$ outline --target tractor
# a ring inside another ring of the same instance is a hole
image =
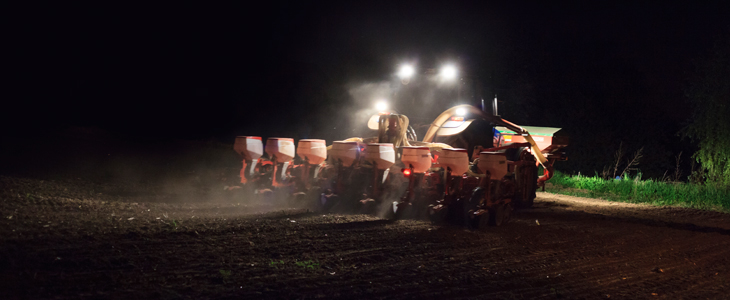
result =
[[[405,218],[427,219],[435,223],[453,223],[480,229],[490,225],[498,226],[508,222],[514,208],[531,208],[537,192],[553,174],[554,162],[567,159],[563,151],[569,138],[555,135],[561,128],[520,126],[503,119],[496,114],[496,97],[492,113],[487,112],[482,99],[481,109],[471,105],[456,105],[442,112],[428,125],[423,140],[418,141],[417,135],[407,116],[384,108],[382,102],[366,124],[373,131],[369,137],[356,137],[334,142],[326,147],[324,140],[300,140],[295,151],[293,138],[268,138],[264,148],[260,137],[241,136],[236,139],[235,149],[244,160],[241,179],[249,194],[275,193],[289,199],[288,203],[306,204],[321,212],[369,213],[395,220]]]

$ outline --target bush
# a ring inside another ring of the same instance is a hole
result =
[[[693,156],[695,160],[701,164],[702,169],[701,174],[708,182],[730,186],[730,106],[728,102],[730,98],[730,34],[719,39],[709,58],[700,61],[690,87],[687,92],[694,109],[690,123],[683,131],[683,135],[690,138],[699,145],[699,149]]]

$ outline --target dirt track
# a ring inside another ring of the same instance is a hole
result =
[[[301,210],[277,210],[265,205],[246,204],[223,199],[219,192],[192,190],[174,193],[153,187],[95,184],[79,180],[53,182],[0,176],[0,298],[166,298],[234,298],[238,299],[273,298],[358,298],[413,299],[446,298],[525,299],[707,299],[723,299],[730,293],[730,215],[679,208],[656,208],[540,193],[534,209],[517,211],[511,223],[479,233],[452,226],[438,227],[422,221],[388,221],[365,215],[320,215]]]

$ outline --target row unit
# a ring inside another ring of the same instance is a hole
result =
[[[259,159],[265,151],[270,157],[278,162],[287,162],[292,160],[295,154],[315,165],[320,164],[325,161],[328,155],[326,141],[319,139],[300,139],[296,148],[292,138],[268,138],[264,148],[261,137],[251,136],[238,136],[233,147],[246,161],[254,161]],[[370,161],[380,169],[387,169],[395,163],[395,153],[393,145],[389,143],[367,143],[365,149],[362,154],[359,142],[335,141],[329,151],[329,155],[333,161],[337,161],[347,168],[362,156],[365,160]],[[432,166],[432,157],[429,147],[409,146],[403,148],[401,160],[407,168],[413,168],[414,173],[424,173]],[[453,175],[459,175],[465,173],[469,166],[469,158],[467,149],[443,149],[438,158],[439,165],[445,169],[450,169]],[[479,170],[489,170],[494,176],[502,169],[500,165],[506,164],[506,158],[499,153],[489,152],[481,152],[478,166]]]

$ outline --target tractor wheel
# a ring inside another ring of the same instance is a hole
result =
[[[520,170],[520,176],[518,184],[519,186],[513,198],[513,202],[517,208],[529,208],[533,206],[536,196],[537,182],[536,184],[537,174],[537,167],[521,167],[526,169]]]
[[[537,173],[538,169],[537,166],[529,165],[519,166],[516,178],[518,187],[513,198],[513,204],[518,208],[528,208],[532,207],[536,196],[537,182]],[[519,159],[524,162],[525,161],[534,162],[534,159],[529,152],[524,151]]]
[[[506,204],[504,205],[499,205],[494,209],[490,211],[490,217],[492,225],[496,226],[500,226],[509,222],[513,210],[511,204]]]
[[[518,161],[521,160],[521,156],[523,152],[524,152],[529,148],[525,147],[519,147],[517,148],[509,148],[504,150],[505,156],[508,160],[514,161]]]
[[[530,208],[534,205],[534,200],[536,196],[534,189],[533,191],[529,193],[527,198],[521,198],[520,201],[516,201],[516,207],[521,208]]]

